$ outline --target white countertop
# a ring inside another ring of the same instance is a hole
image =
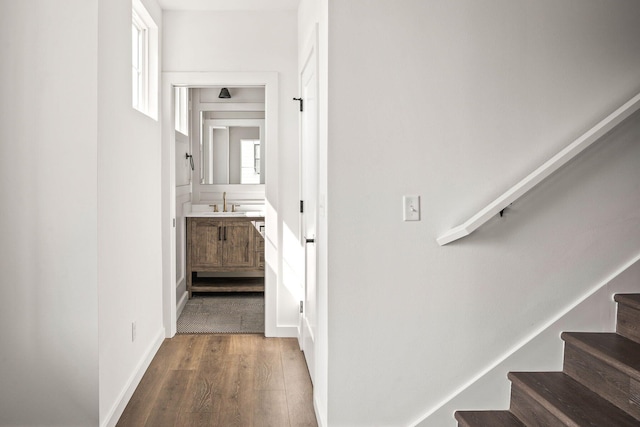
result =
[[[184,215],[187,217],[200,217],[223,218],[242,218],[246,217],[255,218],[264,218],[265,215],[264,212],[258,211],[236,212],[221,212],[203,211],[201,212],[192,212]]]

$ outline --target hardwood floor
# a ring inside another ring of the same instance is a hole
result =
[[[295,338],[265,338],[259,335],[177,335],[173,338],[165,340],[137,388],[118,423],[117,427],[161,427],[165,426],[186,427],[192,426],[241,427],[262,426],[285,427],[317,426],[312,401],[312,388],[304,358]]]

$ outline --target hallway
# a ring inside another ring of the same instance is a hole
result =
[[[312,401],[312,388],[303,355],[295,338],[265,338],[259,335],[231,335],[196,334],[191,335],[177,335],[173,338],[165,340],[137,388],[118,423],[117,427],[140,426],[240,426],[244,427],[257,426],[317,426]]]

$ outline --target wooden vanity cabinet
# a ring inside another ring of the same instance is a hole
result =
[[[260,233],[256,229],[255,234],[256,234],[255,243],[255,248],[256,266],[260,269],[264,271],[265,263],[265,243],[264,239]]]
[[[217,289],[209,283],[193,283],[199,272],[211,272],[215,273],[236,272],[264,272],[264,240],[261,234],[257,231],[252,222],[256,218],[235,217],[229,218],[187,217],[187,238],[186,259],[187,269],[187,289],[190,298],[193,291],[214,291],[219,290],[228,291],[255,290],[247,287],[237,289],[227,286]]]

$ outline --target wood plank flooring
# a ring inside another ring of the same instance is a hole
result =
[[[259,335],[195,335],[177,335],[173,338],[165,340],[137,388],[118,423],[117,427],[198,427],[248,427],[255,426],[292,427],[317,426],[312,401],[312,388],[304,358],[295,338],[265,338]]]

